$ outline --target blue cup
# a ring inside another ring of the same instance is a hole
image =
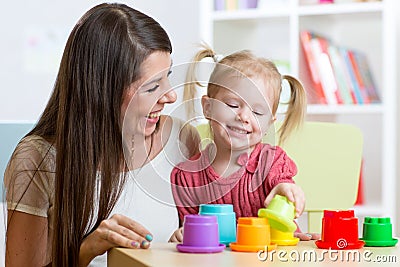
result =
[[[201,204],[199,208],[199,215],[213,215],[217,217],[219,229],[219,242],[228,246],[232,242],[236,242],[236,216],[233,210],[233,205],[229,204]]]

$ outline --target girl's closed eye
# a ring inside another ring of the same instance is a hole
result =
[[[253,112],[255,115],[262,116],[264,115],[264,112],[253,110]]]
[[[239,108],[239,105],[232,103],[225,103],[226,105],[232,108]]]

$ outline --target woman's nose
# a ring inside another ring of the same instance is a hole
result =
[[[158,102],[161,103],[174,103],[177,99],[177,95],[175,91],[171,87],[166,93],[162,95]]]

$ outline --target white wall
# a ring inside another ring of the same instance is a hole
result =
[[[92,0],[86,1],[76,0],[62,1],[41,0],[37,1],[7,1],[2,6],[0,20],[0,32],[1,36],[0,49],[0,121],[11,120],[21,120],[36,121],[40,115],[46,103],[51,92],[64,46],[69,33],[77,21],[85,11],[96,4],[103,2]],[[179,64],[187,61],[193,56],[195,44],[199,42],[198,8],[199,4],[198,0],[168,0],[168,12],[164,0],[140,0],[136,1],[121,1],[154,17],[166,29],[173,43],[173,58],[174,64]]]

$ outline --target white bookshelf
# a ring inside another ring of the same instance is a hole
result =
[[[369,216],[380,216],[391,217],[392,222],[396,220],[395,204],[396,194],[396,108],[396,74],[395,13],[394,0],[386,0],[375,2],[327,4],[313,5],[301,5],[299,0],[285,0],[281,6],[275,4],[269,8],[264,4],[262,8],[232,11],[214,11],[214,0],[201,0],[200,29],[202,40],[211,45],[218,53],[227,54],[243,49],[250,49],[259,55],[269,58],[287,61],[290,65],[290,74],[299,77],[299,70],[302,66],[301,47],[299,41],[299,32],[304,29],[315,31],[331,39],[334,43],[365,52],[368,56],[369,63],[379,91],[382,102],[378,104],[364,105],[309,105],[307,111],[307,120],[328,121],[353,124],[361,129],[364,135],[364,189],[365,205],[353,207],[360,217]]]

